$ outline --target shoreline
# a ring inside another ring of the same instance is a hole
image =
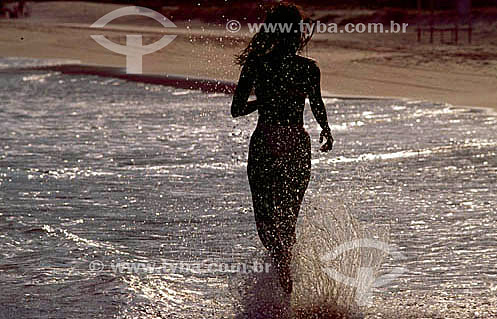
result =
[[[9,73],[35,71],[51,71],[74,75],[91,75],[121,79],[129,81],[167,86],[184,89],[197,90],[208,93],[216,93],[233,94],[237,86],[237,82],[233,81],[220,80],[212,78],[200,78],[187,75],[169,74],[155,74],[151,73],[139,74],[127,74],[124,67],[118,67],[98,65],[82,64],[72,64],[58,64],[41,66],[23,67],[13,67],[0,70],[0,73]],[[408,100],[407,98],[399,97],[366,96],[358,95],[345,95],[328,93],[324,93],[321,97],[325,98],[345,100]],[[13,58],[23,58],[21,57],[10,57]]]
[[[152,73],[134,74],[127,74],[124,67],[119,67],[100,65],[69,63],[67,64],[58,64],[37,66],[19,67],[12,67],[0,69],[0,73],[10,73],[36,71],[52,71],[72,75],[91,75],[109,78],[116,78],[128,81],[159,85],[191,90],[198,90],[207,93],[214,93],[233,94],[237,84],[236,81],[219,80],[214,78],[201,78],[187,75],[173,74],[156,74]],[[387,100],[410,101],[421,101],[436,104],[442,103],[426,99],[415,99],[407,97],[381,96],[355,95],[335,94],[322,89],[322,97],[327,99],[348,100]],[[478,110],[493,115],[497,115],[497,111],[491,107],[487,107],[460,105],[455,105],[448,103],[444,103],[453,108],[468,110]],[[9,57],[14,59],[23,57]]]
[[[126,17],[97,31],[90,27],[92,23],[105,14],[124,5],[108,4],[104,5],[82,2],[43,2],[32,4],[32,14],[30,18],[15,20],[0,20],[0,57],[23,57],[39,59],[56,59],[80,61],[81,65],[72,68],[99,68],[94,75],[111,76],[182,87],[225,92],[229,93],[233,90],[239,77],[240,68],[233,63],[234,56],[244,48],[251,34],[244,28],[238,33],[229,33],[222,25],[213,26],[196,19],[189,20],[173,19],[178,28],[164,30],[146,19]],[[415,30],[411,28],[404,34],[316,34],[302,55],[316,60],[321,70],[321,92],[324,97],[343,99],[387,99],[423,101],[440,104],[449,104],[456,107],[497,110],[497,30],[488,24],[475,28],[474,43],[457,45],[436,43],[417,43]],[[90,36],[98,32],[116,44],[125,44],[125,33],[142,33],[145,44],[155,42],[165,34],[177,34],[176,38],[162,50],[143,56],[143,75],[138,78],[126,74],[122,71],[126,63],[126,57],[108,50],[94,41]],[[331,13],[327,11],[318,14]]]

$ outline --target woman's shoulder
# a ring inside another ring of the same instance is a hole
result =
[[[297,59],[298,62],[303,66],[312,71],[318,71],[319,69],[319,65],[318,67],[317,61],[311,58],[305,57],[300,55],[296,55]]]

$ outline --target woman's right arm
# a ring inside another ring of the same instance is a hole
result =
[[[326,110],[324,103],[322,99],[320,85],[320,80],[321,76],[319,67],[313,63],[310,69],[310,78],[311,88],[309,94],[309,100],[312,112],[317,121],[322,129],[320,136],[320,143],[322,143],[324,137],[326,139],[326,143],[321,146],[321,151],[326,152],[332,149],[334,140],[331,134],[331,130],[328,123]]]
[[[243,67],[240,76],[233,98],[231,108],[231,113],[232,117],[237,117],[250,114],[258,109],[257,101],[253,101],[247,102],[253,87],[255,78],[253,67],[247,63]]]

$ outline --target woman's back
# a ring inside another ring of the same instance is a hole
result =
[[[313,60],[294,54],[285,56],[274,56],[268,55],[250,63],[254,71],[254,84],[256,97],[259,102],[259,121],[262,123],[278,125],[303,125],[303,114],[305,103],[305,99],[312,90],[312,73],[316,73],[317,66]]]

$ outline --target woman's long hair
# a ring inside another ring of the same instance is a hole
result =
[[[271,54],[279,55],[295,54],[303,49],[310,40],[312,36],[307,27],[311,22],[310,18],[305,17],[300,8],[294,4],[284,3],[279,3],[268,10],[266,14],[266,18],[264,22],[267,28],[274,28],[271,30],[261,26],[260,30],[253,37],[248,45],[235,59],[235,63],[242,66],[249,60],[256,59]]]

